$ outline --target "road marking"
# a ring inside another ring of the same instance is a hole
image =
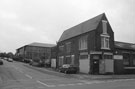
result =
[[[83,85],[85,83],[78,83],[75,85]]]
[[[128,81],[135,80],[135,79],[117,79],[119,80],[115,80],[105,81],[108,82],[115,82],[124,81]]]
[[[60,85],[56,85],[59,86],[66,86],[66,84],[58,84]]]
[[[76,85],[74,84],[68,84],[66,85],[72,86]]]
[[[24,75],[26,76],[31,79],[32,79],[32,76],[31,76],[27,74]]]
[[[38,80],[37,81],[37,82],[47,87],[55,87],[55,85],[49,85],[42,82]]]
[[[18,70],[19,72],[24,73],[22,70]]]
[[[47,87],[60,87],[64,86],[62,87],[67,86],[72,86],[79,85],[83,85],[90,84],[88,85],[93,84],[97,84],[106,83],[113,82],[122,81],[135,80],[135,79],[118,79],[120,80],[116,80],[102,81],[83,81],[85,80],[81,81],[84,83],[80,83],[66,84],[60,84],[56,85],[58,84],[54,85],[49,85],[38,80],[36,81],[39,83]]]

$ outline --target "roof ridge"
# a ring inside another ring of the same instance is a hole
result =
[[[91,31],[96,29],[104,14],[105,16],[105,13],[104,13],[101,14],[96,16],[92,18],[82,22],[64,31],[61,36],[59,40],[59,42],[70,38],[76,36],[77,36],[84,33]]]

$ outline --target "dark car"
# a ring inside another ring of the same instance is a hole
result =
[[[43,67],[44,65],[45,64],[41,61],[35,61],[31,60],[29,64],[30,65],[39,67]]]
[[[59,68],[59,72],[66,73],[66,74],[73,73],[71,74],[76,74],[78,70],[78,67],[68,64],[63,64],[65,65],[61,65],[63,66]]]
[[[0,65],[3,65],[3,62],[0,58]]]

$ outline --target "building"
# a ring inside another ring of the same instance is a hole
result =
[[[71,64],[78,67],[80,72],[94,74],[99,74],[114,73],[114,62],[113,58],[114,50],[114,33],[106,16],[105,13],[103,13],[91,19],[81,23],[80,24],[73,27],[64,31],[57,44],[58,49],[57,56],[57,67],[63,66],[61,65],[63,64]]]
[[[135,44],[131,43],[122,42],[116,41],[115,42],[115,53],[114,51],[115,55],[118,55],[118,57],[114,59],[116,59],[114,65],[115,63],[114,70],[115,68],[115,73],[119,74],[126,73],[135,73]]]
[[[29,44],[19,48],[16,50],[16,55],[23,57],[24,61],[28,61],[32,59],[33,60],[37,59],[42,60],[46,60],[51,58],[51,48],[57,45],[53,44],[51,44],[39,43],[35,42],[30,44]]]

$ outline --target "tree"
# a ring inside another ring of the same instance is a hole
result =
[[[7,55],[9,58],[13,58],[14,56],[15,55],[11,52],[8,52]]]

